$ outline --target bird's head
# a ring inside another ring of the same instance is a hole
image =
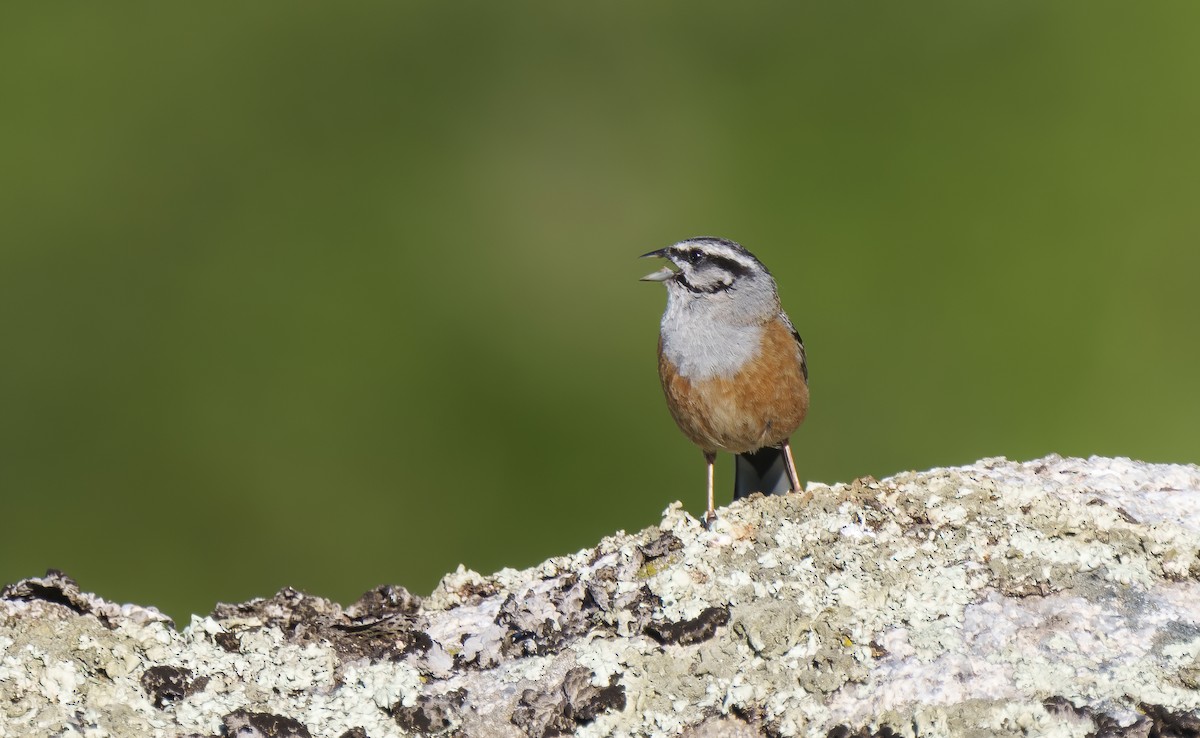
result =
[[[732,292],[747,287],[765,288],[774,291],[774,283],[768,270],[758,259],[738,243],[729,240],[711,237],[700,237],[684,240],[664,248],[644,254],[643,258],[653,257],[668,259],[676,268],[668,266],[642,277],[642,281],[666,282],[669,292],[689,293],[698,298]]]

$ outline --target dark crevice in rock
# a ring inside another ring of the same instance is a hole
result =
[[[422,695],[417,698],[416,704],[406,707],[399,704],[393,706],[388,712],[402,729],[408,733],[434,734],[444,732],[454,727],[457,723],[457,716],[467,698],[467,692],[463,689],[457,689],[452,691],[436,695]]]
[[[1143,716],[1128,725],[1121,725],[1114,717],[1086,705],[1078,706],[1065,697],[1055,696],[1044,701],[1043,706],[1051,715],[1069,715],[1092,722],[1093,730],[1087,733],[1088,738],[1200,738],[1200,715],[1195,711],[1174,711],[1162,705],[1140,703],[1138,707]]]
[[[593,673],[588,668],[579,667],[569,670],[561,684],[546,692],[530,689],[524,690],[510,721],[523,730],[531,738],[542,738],[573,733],[577,727],[590,723],[599,715],[610,710],[624,710],[626,705],[626,695],[624,686],[620,684],[618,675],[613,675],[607,686],[597,687],[591,684]]]
[[[1200,738],[1200,718],[1195,711],[1172,711],[1164,706],[1142,703],[1139,707],[1151,724],[1147,738]]]
[[[382,585],[365,593],[353,604],[346,608],[346,614],[351,620],[360,622],[371,621],[398,616],[414,617],[421,608],[422,601],[420,597],[409,592],[406,588],[396,585]]]
[[[141,686],[147,693],[155,707],[161,709],[189,695],[203,691],[209,682],[209,677],[193,678],[193,673],[190,669],[163,665],[152,667],[143,672],[140,681]]]
[[[269,713],[255,712],[239,709],[225,716],[222,721],[222,735],[228,738],[311,738],[311,734],[305,725],[294,719]]]
[[[865,726],[857,729],[852,728],[846,725],[838,725],[831,729],[827,734],[827,738],[900,738],[900,734],[888,726],[881,726],[875,729],[872,729]]]
[[[590,620],[585,610],[585,589],[575,574],[560,577],[548,591],[541,591],[536,583],[520,596],[511,593],[502,604],[495,621],[498,626],[506,629],[503,650],[506,656],[511,658],[529,655],[545,656],[558,652],[588,631]]]
[[[653,559],[665,556],[671,552],[679,550],[683,548],[683,543],[677,536],[670,532],[665,532],[645,544],[638,546],[639,551],[645,559]]]
[[[732,716],[742,721],[760,733],[766,738],[782,738],[782,734],[778,730],[776,725],[768,720],[765,706],[760,704],[751,704],[747,705],[734,705],[729,709]]]
[[[60,606],[80,615],[96,615],[106,627],[113,627],[106,614],[94,612],[91,602],[80,590],[76,581],[59,570],[49,569],[43,577],[32,577],[4,586],[0,591],[0,599],[27,602],[39,601]]]
[[[343,662],[367,657],[371,661],[397,660],[412,652],[429,648],[432,643],[426,634],[414,629],[414,622],[420,611],[421,599],[394,585],[385,585],[370,591],[344,611],[337,603],[286,587],[271,598],[260,598],[236,605],[220,604],[210,614],[215,620],[240,624],[229,626],[228,632],[215,635],[214,640],[225,650],[236,653],[240,648],[238,633],[274,626],[284,633],[289,642],[301,645],[329,643]]]
[[[645,632],[661,644],[669,644],[688,645],[705,641],[713,637],[719,627],[726,625],[730,619],[728,607],[710,607],[705,609],[694,619],[672,622],[656,621],[646,625]]]
[[[214,642],[224,650],[231,653],[240,653],[241,647],[239,636],[235,633],[225,631],[216,633],[212,636]]]

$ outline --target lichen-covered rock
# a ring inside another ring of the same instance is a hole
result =
[[[459,568],[423,600],[398,587],[379,587],[348,607],[288,589],[266,599],[220,607],[179,631],[153,608],[117,605],[85,592],[57,571],[0,590],[0,738],[12,736],[264,736],[375,738],[410,734],[460,736],[940,736],[1200,736],[1200,467],[1050,457],[1025,464],[993,459],[967,466],[829,486],[812,483],[804,494],[744,500],[726,508],[710,530],[672,504],[658,528],[604,539],[598,546],[527,569],[485,576]]]

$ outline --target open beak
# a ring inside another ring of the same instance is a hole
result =
[[[663,282],[674,277],[678,273],[667,266],[664,267],[652,273],[642,277],[639,281],[644,281]],[[668,249],[665,248],[643,254],[640,258],[648,258],[652,257],[659,258],[667,258]]]

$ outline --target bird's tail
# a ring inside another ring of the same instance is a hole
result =
[[[755,492],[777,495],[787,494],[791,489],[786,462],[782,448],[765,447],[755,451],[736,455],[734,500],[741,499]]]

